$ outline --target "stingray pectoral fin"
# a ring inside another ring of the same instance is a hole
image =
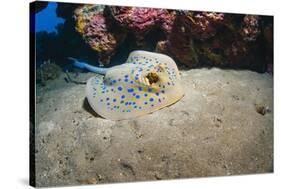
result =
[[[116,120],[130,119],[145,115],[168,106],[176,102],[182,98],[184,94],[184,92],[180,82],[180,78],[177,77],[178,71],[177,67],[174,61],[165,55],[162,55],[158,53],[151,53],[143,51],[138,51],[138,63],[133,62],[124,64],[110,68],[106,73],[104,78],[96,76],[89,79],[87,83],[86,92],[87,98],[89,103],[96,113],[107,119]],[[164,66],[159,69],[159,61],[162,57],[164,62],[165,60]],[[155,59],[152,61],[148,61],[151,59]],[[148,54],[150,57],[148,60]]]

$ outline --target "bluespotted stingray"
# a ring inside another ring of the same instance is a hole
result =
[[[109,68],[98,68],[78,61],[74,59],[74,65],[78,67],[87,69],[93,72],[106,75],[102,78],[97,76],[91,78],[87,81],[86,94],[89,104],[95,112],[106,119],[117,120],[129,119],[145,115],[170,105],[181,99],[184,95],[180,80],[179,72],[176,64],[173,59],[166,55],[162,54],[138,50],[130,53],[127,61],[123,64]]]

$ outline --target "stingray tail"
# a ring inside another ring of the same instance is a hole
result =
[[[83,62],[81,62],[76,59],[72,57],[68,57],[68,59],[74,61],[73,63],[73,67],[74,66],[78,68],[88,70],[88,71],[93,72],[99,74],[105,75],[107,70],[109,69],[107,68],[101,68],[94,66],[91,65]]]

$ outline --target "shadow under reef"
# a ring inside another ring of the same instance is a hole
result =
[[[218,68],[224,70],[230,70],[243,71],[247,70],[259,73],[268,73],[272,75],[273,75],[273,71],[272,73],[267,71],[268,70],[258,70],[252,69],[245,67],[229,66],[230,65],[225,66],[221,65],[214,66],[206,65],[199,65],[195,67],[192,67],[190,68],[185,65],[179,64],[177,64],[179,71],[186,71],[194,69],[205,69],[203,68],[207,69]]]

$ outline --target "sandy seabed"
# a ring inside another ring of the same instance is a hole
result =
[[[180,101],[173,105],[150,114],[133,120],[110,121],[93,114],[85,99],[85,85],[79,85],[65,82],[64,75],[54,81],[49,81],[45,87],[37,86],[35,140],[36,186],[56,186],[152,180],[245,174],[268,173],[273,172],[273,76],[267,73],[261,74],[255,72],[243,70],[223,70],[215,68],[211,69],[204,68],[181,71],[182,83],[186,94]],[[85,80],[93,75],[93,73],[81,73],[76,79]]]

